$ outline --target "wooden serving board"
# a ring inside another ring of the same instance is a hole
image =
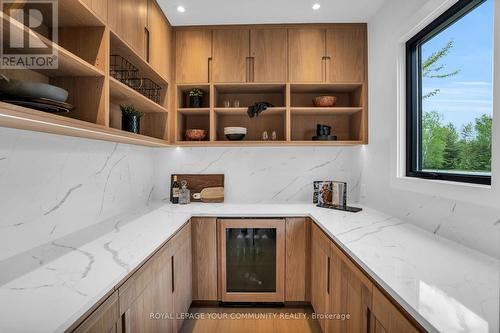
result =
[[[194,199],[193,194],[197,193],[201,193],[203,189],[207,188],[224,187],[224,174],[173,174],[171,177],[171,184],[173,181],[173,177],[177,175],[177,180],[180,185],[183,180],[187,181],[187,187],[191,193],[191,202],[201,202],[201,199]],[[223,198],[216,202],[224,202]],[[214,200],[210,202],[215,202]]]

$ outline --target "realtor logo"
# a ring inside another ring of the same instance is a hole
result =
[[[58,58],[57,49],[51,46],[58,43],[58,5],[57,0],[0,0],[2,12],[2,20],[0,36],[1,40],[0,47],[0,54],[1,58],[0,69],[58,69]]]

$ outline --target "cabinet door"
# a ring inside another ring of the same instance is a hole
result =
[[[255,82],[287,82],[287,29],[251,29],[251,55],[252,59],[250,73],[250,81]]]
[[[311,248],[311,302],[316,314],[324,315],[329,312],[330,286],[329,267],[330,269],[331,261],[330,254],[328,248],[328,240],[319,228],[315,224],[312,229]],[[320,319],[319,322],[323,332],[328,332],[328,319]]]
[[[325,79],[324,56],[325,58],[325,30],[318,28],[305,28],[301,29],[289,29],[288,33],[289,39],[288,43],[289,49],[289,80],[292,82],[323,82]]]
[[[344,322],[345,327],[344,332],[353,333],[364,333],[368,332],[369,327],[369,317],[372,301],[372,285],[368,278],[350,261],[350,259],[342,255],[341,265],[340,263],[341,274],[340,307],[342,313],[350,314],[350,319]]]
[[[343,314],[342,301],[342,258],[340,254],[341,253],[333,242],[330,242],[330,288],[329,309],[331,314]],[[345,322],[341,320],[333,319],[328,322],[328,333],[334,333],[345,332]]]
[[[401,313],[377,288],[374,288],[373,293],[372,321],[373,321],[376,333],[416,333],[420,331],[408,320]]]
[[[101,333],[116,332],[117,326],[119,319],[118,294],[119,293],[115,292],[98,307],[88,318],[73,331],[73,333]]]
[[[366,77],[366,52],[367,48],[366,31],[366,25],[350,25],[348,26],[341,26],[329,29],[328,28],[326,33],[327,63],[328,80],[331,82],[364,82]]]
[[[213,81],[217,83],[233,83],[246,82],[248,79],[248,68],[247,64],[249,55],[249,30],[245,29],[220,29],[213,31]]]
[[[309,256],[309,224],[307,218],[286,218],[286,286],[285,301],[290,302],[303,302],[308,300],[309,296],[309,289],[307,286],[310,270],[306,268]]]
[[[171,257],[173,270],[173,312],[177,314],[187,313],[192,301],[192,272],[191,239],[191,225],[189,224],[184,227],[174,239],[172,244],[175,248],[173,256]],[[179,332],[183,322],[183,319],[176,318],[173,322],[173,332]]]
[[[148,0],[108,0],[108,16],[109,24],[113,32],[117,34],[121,38],[140,55],[146,59],[146,28],[147,22]]]
[[[140,332],[172,332],[172,321],[168,318],[151,319],[150,314],[166,314],[173,313],[172,278],[172,271],[171,260],[172,254],[170,245],[168,243],[156,254],[150,259],[119,288],[120,308],[120,312],[123,316],[122,325],[122,331],[127,333]]]
[[[170,79],[171,46],[171,38],[172,30],[162,12],[155,0],[149,0],[148,11],[149,49],[149,63],[156,71],[168,79]]]
[[[212,32],[209,30],[176,30],[176,79],[177,83],[206,83],[210,82],[210,60],[212,56]]]
[[[217,237],[216,218],[191,218],[192,245],[192,251],[193,263],[192,267],[193,277],[193,299],[203,301],[217,301]]]

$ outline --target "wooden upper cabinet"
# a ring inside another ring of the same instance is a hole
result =
[[[170,79],[171,49],[172,30],[161,9],[154,0],[149,0],[148,9],[148,23],[147,27],[149,32],[149,63],[156,71],[168,79]]]
[[[249,40],[250,34],[248,29],[218,29],[213,31],[213,81],[217,83],[236,83],[248,81],[248,68],[247,64],[249,56]]]
[[[204,29],[206,30],[177,30],[175,34],[176,42],[176,83],[210,83],[210,60],[212,56],[212,31]]]
[[[291,28],[288,32],[289,66],[289,81],[294,82],[324,82],[325,78],[324,60],[325,54],[325,29],[321,28]]]
[[[148,0],[108,0],[108,20],[111,30],[122,39],[141,56],[146,60],[147,53],[146,32],[148,8]]]
[[[250,41],[251,51],[250,81],[255,82],[287,82],[287,29],[251,29]]]
[[[367,44],[366,25],[362,24],[354,25],[341,25],[326,30],[326,44],[327,66],[327,77],[329,82],[364,82],[366,78],[366,60]]]
[[[80,0],[84,3],[104,22],[106,23],[107,21],[108,9],[108,3],[107,1],[99,0]]]

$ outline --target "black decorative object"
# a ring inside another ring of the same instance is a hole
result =
[[[362,211],[362,208],[346,206],[340,206],[325,204],[318,204],[317,207],[331,209],[349,212],[353,213],[357,213]]]
[[[140,133],[140,118],[145,114],[135,109],[135,107],[131,105],[127,106],[119,105],[122,112],[122,130],[133,133],[138,134]]]
[[[110,75],[124,84],[135,90],[144,96],[158,104],[161,102],[161,86],[157,84],[153,81],[147,78],[143,78],[139,77],[139,70],[131,63],[126,59],[118,55],[110,55]]]
[[[110,55],[110,75],[121,82],[128,85],[128,80],[138,78],[138,69],[134,65],[124,58],[118,55]]]
[[[157,84],[151,80],[147,78],[132,78],[126,81],[130,87],[149,99],[157,103],[160,103],[161,97],[160,93],[161,87]]]
[[[273,107],[275,106],[270,103],[266,102],[258,102],[260,103],[256,103],[252,106],[248,107],[247,113],[250,118],[253,118],[259,116],[260,114],[261,113],[267,109],[268,108]]]
[[[318,134],[311,139],[314,141],[335,141],[337,140],[337,136],[333,135],[331,135],[331,131],[332,127],[330,126],[321,124],[317,124],[317,129],[316,134]]]

